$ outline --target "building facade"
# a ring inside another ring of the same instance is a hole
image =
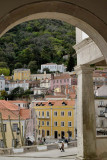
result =
[[[50,101],[46,101],[42,102],[43,101],[37,102],[35,100],[34,106],[35,112],[36,110],[37,120],[37,134],[38,132],[37,138],[44,138],[42,137],[56,139],[61,138],[65,138],[63,137],[70,139],[74,139],[75,137],[75,133],[74,116],[74,112],[75,106],[74,108],[75,102],[76,101],[66,100],[48,100]]]
[[[52,72],[58,72],[56,71],[62,72],[62,73],[66,71],[66,66],[65,68],[64,64],[58,65],[54,63],[49,63],[45,64],[42,64],[41,67],[41,74],[43,72],[45,68],[47,68]]]
[[[96,134],[99,135],[107,135],[107,97],[103,99],[98,98],[100,99],[95,99],[95,104],[96,118]]]
[[[17,80],[29,80],[30,78],[31,72],[30,74],[30,69],[21,68],[19,69],[15,69],[14,72],[14,78],[12,78],[16,81]]]
[[[10,82],[12,81],[7,81],[5,87],[7,92],[9,93],[14,89],[18,87],[20,87],[24,89],[25,90],[29,89],[29,82],[28,82],[24,80],[25,81],[14,81]]]
[[[0,76],[0,91],[5,90],[5,78],[3,74]]]
[[[8,148],[15,147],[16,142],[19,142],[19,145],[22,146],[22,139],[20,137],[22,136],[24,141],[26,140],[27,136],[29,136],[33,135],[33,121],[31,117],[31,110],[29,109],[21,109],[16,105],[8,101],[2,100],[0,100],[0,148]],[[20,119],[19,121],[19,117],[20,115]],[[20,132],[21,130],[21,134],[20,136]]]

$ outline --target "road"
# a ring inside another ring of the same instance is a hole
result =
[[[56,160],[60,160],[62,159],[67,160],[69,159],[74,160],[76,156],[77,152],[77,147],[75,147],[71,148],[65,149],[65,152],[61,152],[61,151],[57,149],[48,151],[36,152],[32,152],[20,154],[7,156],[0,157],[0,160],[35,160],[33,159],[40,160],[51,160],[49,159]]]

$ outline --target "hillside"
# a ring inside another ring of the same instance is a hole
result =
[[[49,62],[54,62],[59,64],[63,62],[66,66],[68,64],[67,60],[64,60],[63,57],[65,55],[71,55],[75,52],[74,51],[72,47],[75,43],[75,27],[61,21],[55,20],[42,19],[38,20],[35,20],[23,23],[19,25],[18,25],[5,34],[4,36],[0,38],[0,62],[4,62],[8,63],[6,64],[10,69],[10,73],[11,75],[13,69],[15,68],[19,68],[23,67],[31,69],[32,73],[36,73],[38,69],[39,69],[41,64]]]

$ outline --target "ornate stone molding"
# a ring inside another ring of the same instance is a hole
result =
[[[75,67],[74,69],[77,75],[82,74],[91,74],[93,72],[94,68],[91,68],[90,65],[86,64],[87,65],[80,65]]]

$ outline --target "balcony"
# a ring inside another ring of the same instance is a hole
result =
[[[50,116],[38,116],[38,119],[50,119]]]

